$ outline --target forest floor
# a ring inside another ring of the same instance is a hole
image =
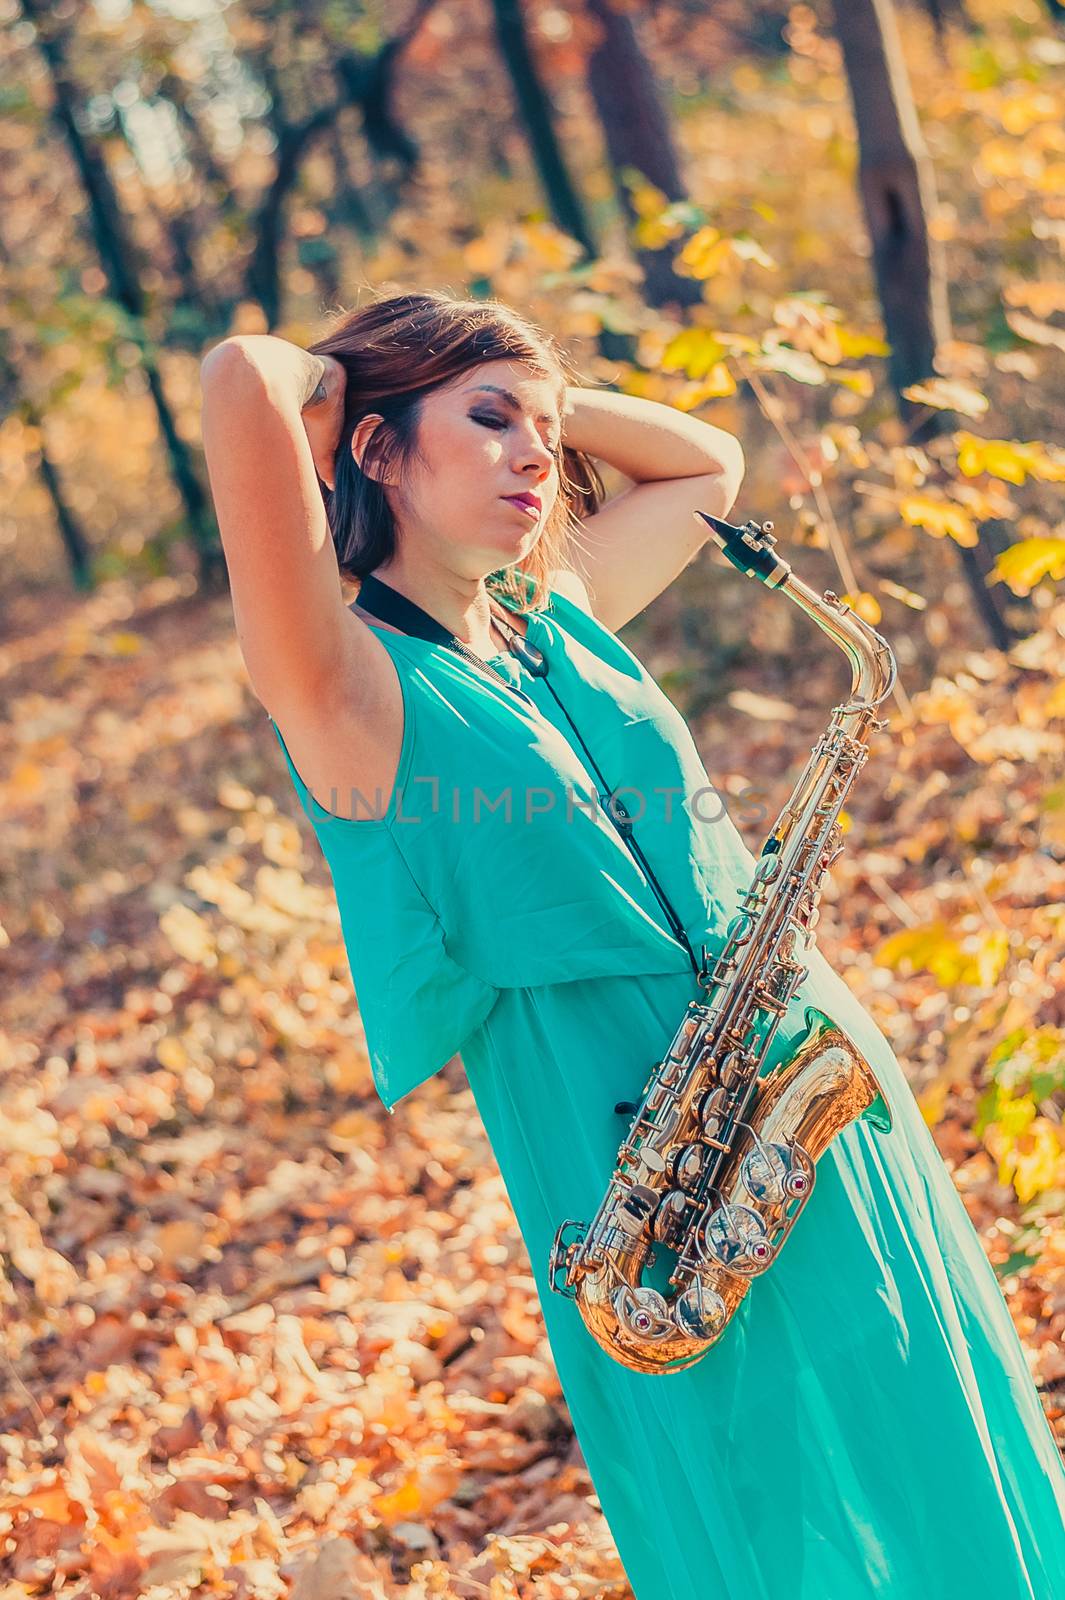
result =
[[[547,1341],[528,1258],[458,1058],[388,1117],[373,1090],[327,870],[239,660],[228,596],[205,599],[179,579],[134,588],[116,580],[88,598],[25,593],[10,606],[0,649],[8,722],[0,731],[4,825],[1,1200],[4,1231],[0,1566],[15,1594],[309,1596],[468,1595],[625,1600],[630,1595],[570,1424]],[[938,676],[876,737],[822,909],[818,943],[892,1043],[998,1277],[1053,1430],[1065,1449],[1065,1146],[1058,1093],[1037,1104],[995,1086],[994,1065],[1033,1057],[1061,1076],[1065,902],[1065,601],[1012,653],[945,647]],[[770,678],[755,662],[736,671],[722,695],[690,723],[706,765],[753,850],[766,830],[737,805],[748,784],[763,784],[775,815],[844,686],[841,659],[812,645],[802,671]],[[654,672],[670,667],[669,644],[648,634],[632,645]],[[979,1132],[978,1104],[997,1091],[997,1115]]]

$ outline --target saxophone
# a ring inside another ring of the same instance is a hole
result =
[[[830,590],[818,596],[773,549],[772,522],[737,527],[697,510],[727,559],[745,574],[788,594],[846,653],[852,669],[851,697],[837,707],[763,846],[752,878],[715,961],[707,946],[698,983],[706,998],[692,999],[664,1057],[653,1068],[626,1136],[602,1203],[590,1225],[564,1220],[556,1234],[549,1263],[550,1289],[574,1301],[592,1337],[618,1363],[645,1374],[681,1371],[697,1362],[723,1334],[753,1278],[772,1266],[813,1188],[816,1161],[834,1136],[878,1099],[870,1121],[883,1134],[892,1128],[891,1114],[870,1065],[853,1041],[819,1007],[805,1006],[801,1041],[773,1071],[762,1071],[769,1046],[808,968],[801,954],[813,946],[823,877],[843,847],[839,813],[866,758],[869,733],[887,725],[874,714],[895,682],[895,657],[885,640]],[[666,1294],[641,1280],[658,1244],[676,1255]]]

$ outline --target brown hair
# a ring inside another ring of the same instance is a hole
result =
[[[342,364],[347,376],[344,417],[335,459],[335,491],[320,483],[341,575],[356,582],[393,555],[397,529],[383,487],[368,471],[375,467],[401,475],[418,452],[418,425],[421,399],[482,362],[505,358],[525,362],[540,376],[557,377],[562,384],[577,382],[567,359],[553,338],[500,301],[460,299],[440,290],[388,294],[354,311],[343,312],[324,336],[308,347],[312,353],[332,356]],[[559,468],[560,492],[536,543],[522,563],[521,572],[535,581],[535,592],[531,599],[515,566],[500,569],[485,580],[490,591],[515,600],[527,609],[540,610],[549,602],[548,573],[566,564],[567,549],[579,526],[578,517],[595,512],[604,499],[605,487],[593,461],[583,452],[564,446]],[[371,412],[383,417],[371,436],[360,470],[351,453],[352,438],[359,420]]]

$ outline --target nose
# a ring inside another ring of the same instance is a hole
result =
[[[529,430],[525,432],[516,450],[518,470],[525,471],[531,464],[538,469],[539,476],[543,477],[547,475],[555,458],[551,449],[546,445],[534,426],[530,424]]]

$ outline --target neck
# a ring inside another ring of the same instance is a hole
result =
[[[491,632],[492,607],[483,578],[465,578],[449,570],[433,571],[421,563],[416,571],[406,570],[397,558],[375,568],[373,575],[422,608],[460,640],[476,650],[494,649]]]

